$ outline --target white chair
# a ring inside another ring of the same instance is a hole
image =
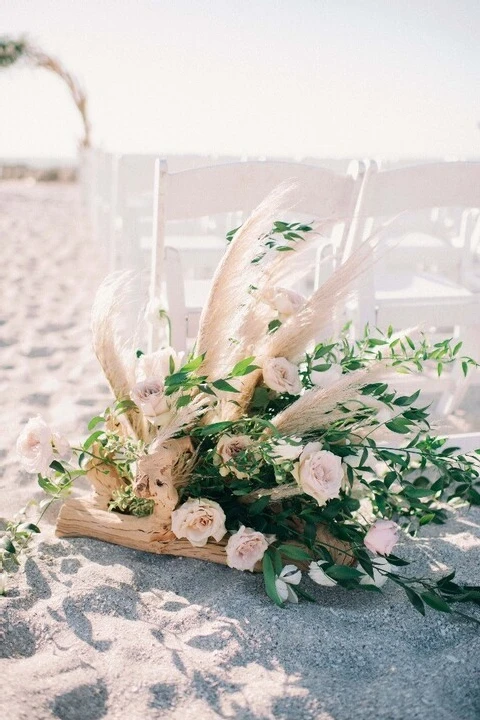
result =
[[[347,231],[354,211],[362,179],[360,167],[353,168],[351,174],[341,175],[325,168],[294,163],[257,161],[218,165],[198,168],[176,173],[169,173],[166,162],[158,160],[156,170],[156,194],[157,200],[152,259],[150,297],[155,298],[164,283],[173,331],[172,344],[178,349],[184,349],[197,333],[202,306],[206,298],[214,268],[226,246],[225,230],[236,226],[275,188],[284,181],[293,181],[296,187],[291,199],[296,219],[312,221],[316,218],[329,218],[332,227],[340,227],[340,242]],[[183,237],[176,247],[167,246],[166,241],[168,223],[196,220],[206,216],[227,216],[220,233],[211,234],[207,225],[203,235]],[[210,279],[186,279],[186,260],[198,265],[200,259],[204,262],[207,255],[210,259]],[[156,344],[155,334],[153,330],[150,344]]]
[[[418,246],[404,247],[404,267],[387,273],[381,263],[374,267],[360,294],[358,325],[363,325],[366,321],[383,329],[392,324],[396,330],[415,326],[457,332],[459,327],[468,328],[461,333],[465,339],[465,351],[480,355],[480,296],[472,285],[469,271],[473,262],[473,226],[480,207],[480,162],[442,162],[378,172],[373,164],[366,172],[357,207],[357,214],[343,251],[343,259],[381,223],[397,216],[400,222],[404,222],[405,213],[430,208],[454,208],[463,212],[456,247],[444,239],[433,249],[437,257],[439,271],[434,273],[418,272]],[[450,379],[457,386],[449,388],[440,405],[443,413],[449,412],[460,399],[466,385],[461,383],[457,385],[458,373],[453,372]],[[385,241],[394,234],[394,223],[382,233],[378,253],[383,254]],[[396,248],[397,256],[402,250],[401,242]]]

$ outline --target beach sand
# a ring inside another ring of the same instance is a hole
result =
[[[177,720],[220,718],[326,720],[454,720],[473,720],[480,716],[480,637],[478,626],[461,618],[430,612],[422,619],[396,587],[388,583],[383,595],[310,587],[319,603],[276,608],[263,593],[261,577],[187,559],[160,557],[87,539],[57,540],[52,531],[56,513],[51,511],[24,569],[10,580],[8,596],[0,599],[2,619],[0,642],[0,717],[8,720],[56,718],[72,720],[171,718]],[[0,516],[9,518],[33,496],[39,497],[35,477],[20,470],[13,445],[21,427],[32,415],[39,414],[73,439],[85,434],[87,420],[111,400],[91,349],[88,329],[91,301],[106,269],[101,250],[94,247],[80,207],[78,187],[71,185],[0,182],[1,301],[0,312],[1,459]],[[412,572],[442,572],[456,566],[460,581],[480,584],[480,510],[452,512],[446,526],[427,527],[421,539],[403,543],[398,554],[415,561]],[[474,429],[476,396],[472,393],[467,406],[451,421],[458,430]],[[478,607],[461,608],[480,618]]]

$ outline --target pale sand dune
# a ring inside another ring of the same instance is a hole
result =
[[[180,720],[212,718],[344,720],[378,719],[469,720],[480,717],[480,634],[472,623],[430,612],[425,620],[408,605],[400,591],[388,584],[384,596],[312,587],[320,604],[276,609],[263,594],[261,578],[186,559],[162,558],[85,539],[58,541],[49,524],[24,569],[12,582],[8,597],[0,601],[4,617],[0,645],[0,717],[6,720],[56,718],[71,720],[174,718]],[[100,253],[92,246],[77,203],[77,187],[56,185],[34,186],[4,183],[0,185],[0,237],[3,257],[0,266],[0,377],[2,412],[0,451],[3,468],[0,516],[9,516],[35,492],[35,478],[19,470],[13,444],[23,422],[38,412],[74,439],[84,433],[86,420],[109,401],[107,389],[91,352],[88,331],[90,302],[105,269]],[[414,573],[456,566],[461,581],[480,584],[480,511],[453,514],[446,527],[429,528],[420,542],[404,544],[399,553],[416,560]]]

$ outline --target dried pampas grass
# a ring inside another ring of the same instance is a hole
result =
[[[285,436],[298,434],[299,435],[322,428],[344,417],[344,413],[336,408],[352,399],[354,394],[366,384],[384,379],[386,375],[395,373],[393,369],[389,368],[385,362],[378,361],[366,368],[343,375],[339,380],[327,388],[313,388],[307,391],[295,402],[272,419],[272,424]]]
[[[134,353],[133,346],[128,347],[120,338],[119,329],[128,294],[128,289],[131,279],[131,273],[115,273],[106,278],[97,292],[92,310],[91,327],[94,350],[107,380],[116,399],[121,400],[129,396],[130,391],[135,383],[134,360]],[[150,436],[150,430],[147,422],[138,412],[128,411],[125,415],[136,437],[143,440],[148,440]]]

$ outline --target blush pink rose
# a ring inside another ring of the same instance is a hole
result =
[[[365,546],[372,552],[381,555],[389,555],[398,541],[399,526],[394,522],[389,520],[377,520],[369,529],[364,539]]]
[[[130,396],[133,401],[150,421],[158,421],[163,416],[168,414],[170,409],[168,404],[163,381],[151,378],[140,382],[135,385],[130,392]]]
[[[246,527],[242,525],[238,531],[229,538],[226,548],[228,566],[243,571],[248,570],[253,572],[256,563],[262,559],[269,545],[267,538],[262,533]]]
[[[266,386],[279,393],[288,393],[292,395],[296,395],[300,394],[302,390],[302,386],[297,366],[296,366],[283,357],[279,357],[266,360],[263,366],[263,379]]]
[[[173,533],[179,538],[186,538],[193,545],[197,547],[202,547],[207,544],[209,537],[213,537],[218,543],[223,538],[226,533],[225,522],[226,518],[223,510],[217,502],[211,500],[200,498],[194,499],[192,498],[188,500],[172,513],[172,521],[171,525]]]
[[[343,466],[340,458],[329,451],[323,450],[321,444],[317,442],[313,442],[306,445],[298,461],[294,466],[292,473],[303,492],[316,500],[321,507],[329,500],[339,496],[344,476]]]
[[[252,445],[252,441],[250,437],[246,435],[238,435],[236,436],[225,434],[220,437],[216,449],[216,454],[214,458],[214,464],[219,465],[219,473],[226,478],[229,474],[233,474],[239,479],[248,477],[247,473],[242,471],[235,467],[234,461],[236,456]]]

